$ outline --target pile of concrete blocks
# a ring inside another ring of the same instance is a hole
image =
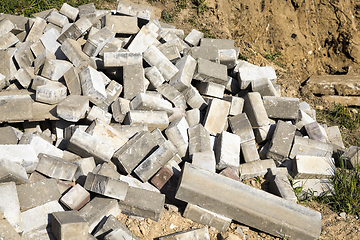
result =
[[[183,30],[151,18],[151,8],[119,0],[117,10],[96,10],[93,3],[75,8],[65,3],[59,11],[53,10],[37,13],[34,19],[4,14],[0,15],[0,145],[1,158],[0,163],[0,238],[23,239],[139,239],[115,218],[121,213],[159,221],[166,201],[184,208],[183,216],[225,233],[233,220],[278,237],[290,237],[294,239],[317,239],[321,231],[321,214],[298,204],[288,177],[315,194],[331,194],[330,178],[334,175],[334,153],[339,154],[345,150],[338,127],[328,127],[317,124],[315,111],[306,103],[296,98],[281,97],[274,68],[257,66],[237,59],[239,51],[232,40],[204,38],[204,34],[194,29],[186,37]],[[210,239],[207,227],[161,237],[158,239]],[[244,184],[241,180],[263,175],[270,181],[270,193]],[[356,165],[359,149],[353,147],[343,153],[349,167]]]

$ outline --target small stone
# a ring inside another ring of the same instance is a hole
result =
[[[346,217],[346,213],[344,212],[342,212],[338,215],[343,219],[347,218]]]

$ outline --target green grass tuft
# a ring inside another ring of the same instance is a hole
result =
[[[352,114],[349,109],[344,106],[340,104],[336,104],[330,111],[329,109],[328,118],[336,124],[340,126],[342,126],[350,130],[354,130],[359,127],[360,127],[360,113]]]
[[[327,197],[328,202],[334,211],[341,212],[345,212],[349,214],[355,214],[359,215],[360,213],[360,168],[358,164],[355,168],[350,170],[346,169],[345,164],[341,161],[342,164],[340,168],[338,168],[333,179],[331,181],[334,186],[334,195]]]

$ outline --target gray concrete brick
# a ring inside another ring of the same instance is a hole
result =
[[[235,79],[230,76],[228,76],[228,81],[225,87],[225,89],[233,94],[237,94],[240,90],[239,82]]]
[[[345,148],[341,135],[340,131],[338,126],[331,126],[333,127],[329,127],[325,128],[326,133],[328,137],[328,141],[334,145],[338,146],[343,149],[345,149]]]
[[[61,48],[62,51],[70,61],[71,62],[73,63],[75,67],[77,67],[81,65],[81,63],[87,60],[89,56],[87,55],[83,52],[81,44],[76,41],[76,40],[68,38],[62,43]]]
[[[131,100],[140,93],[145,93],[146,90],[144,70],[141,63],[136,65],[127,65],[123,67],[123,78],[124,94],[124,98],[130,100]]]
[[[48,58],[51,59],[56,59],[56,56],[52,53],[49,51],[45,49],[40,55],[36,57],[36,59],[34,61],[34,72],[35,74],[39,74],[40,70],[42,70],[44,64],[46,59]]]
[[[304,126],[307,133],[310,139],[311,139],[326,143],[328,139],[328,138],[324,129],[316,122],[312,122],[312,123],[307,124]]]
[[[190,164],[185,165],[182,175],[182,180],[176,195],[178,199],[183,200],[215,212],[252,227],[279,237],[285,235],[294,238],[316,238],[320,235],[321,229],[321,214],[315,211],[277,197],[263,191],[233,180],[227,178],[195,167]],[[209,182],[211,178],[212,189],[205,187]],[[294,225],[293,221],[294,217],[299,220]],[[266,221],[271,223],[270,225],[262,224]],[[217,199],[214,194],[223,196]],[[231,202],[236,200],[237,204]],[[213,189],[216,189],[215,193]]]
[[[120,213],[119,207],[117,201],[118,200],[107,198],[95,197],[81,209],[79,211],[80,216],[84,218],[89,224],[89,233],[91,233],[101,220],[105,217],[112,215],[117,217]]]
[[[108,85],[107,85],[106,89],[107,97],[104,101],[103,104],[99,105],[99,106],[105,110],[108,110],[109,106],[119,97],[123,89],[123,86],[119,83],[113,80],[112,79]]]
[[[0,37],[1,37],[12,30],[15,26],[9,19],[5,18],[1,20],[0,21]]]
[[[40,153],[39,156],[39,162],[35,170],[49,177],[58,179],[69,180],[73,180],[74,178],[75,173],[78,167],[78,166],[55,156]]]
[[[154,66],[145,69],[145,76],[150,82],[154,88],[157,88],[161,86],[165,81],[165,80],[158,69]]]
[[[181,92],[185,90],[190,86],[194,73],[196,66],[196,61],[193,57],[189,56],[185,56],[178,61],[177,61],[175,66],[180,70],[176,73],[176,75],[171,78],[169,84],[174,87],[179,91]]]
[[[223,85],[218,84],[210,82],[197,82],[196,87],[200,93],[200,94],[212,97],[221,98],[219,99],[223,98],[224,93],[225,89],[225,86]]]
[[[84,205],[90,201],[90,193],[84,189],[81,185],[77,184],[74,186],[60,198],[60,202],[63,204],[69,209],[73,210],[77,210],[81,209]]]
[[[201,224],[210,226],[215,228],[219,231],[222,232],[226,232],[232,220],[229,218],[220,215],[200,207],[199,206],[188,203],[183,214],[183,217],[191,219],[193,221]]]
[[[252,81],[256,81],[263,78],[268,78],[271,80],[276,80],[276,74],[274,68],[270,66],[261,67],[251,64],[245,63],[247,64],[242,64],[242,65],[238,70],[238,78],[240,85],[240,89],[246,89],[250,86]]]
[[[115,151],[115,149],[106,142],[102,141],[95,136],[93,136],[77,128],[76,130],[70,139],[67,149],[75,153],[84,158],[89,157],[94,157],[96,163],[109,162],[112,156]]]
[[[215,173],[216,169],[216,164],[215,153],[212,151],[206,151],[204,152],[198,152],[193,154],[192,157],[192,164],[203,169],[205,169],[207,170]]]
[[[359,163],[360,148],[356,146],[351,146],[342,154],[341,158],[344,163],[344,167],[345,166],[350,169],[355,168]]]
[[[32,77],[26,69],[21,68],[13,75],[20,84],[25,89],[29,87],[30,83],[31,83]]]
[[[201,110],[202,110],[207,107],[207,104],[196,88],[195,88],[192,86],[191,85],[188,89],[182,92],[188,105],[192,108],[197,108]]]
[[[202,116],[200,110],[196,108],[186,111],[186,120],[190,128],[202,122]]]
[[[290,123],[289,123],[279,120],[277,123],[276,128],[271,141],[269,150],[267,154],[267,157],[272,159],[276,161],[278,165],[279,164],[285,160],[288,159],[292,145],[293,141],[295,135],[296,127]]]
[[[220,64],[226,65],[228,69],[230,69],[236,66],[238,54],[236,50],[234,49],[219,49],[219,56]]]
[[[118,168],[119,171],[130,174],[140,162],[151,152],[155,150],[157,143],[153,141],[153,137],[151,133],[146,131],[142,131],[138,133],[126,143],[125,142],[124,146],[115,152],[112,160]]]
[[[216,141],[216,160],[217,166],[216,166],[218,170],[221,170],[227,167],[231,167],[235,169],[239,168],[240,160],[240,143],[241,141],[239,136],[225,131],[223,131],[219,136]]]
[[[241,151],[242,157],[245,163],[247,163],[261,159],[260,158],[256,147],[256,143],[255,140],[248,140],[250,141],[241,142]]]
[[[69,22],[68,18],[64,15],[60,13],[54,11],[52,12],[51,12],[47,18],[47,21],[50,23],[52,23],[62,28],[67,24],[69,24]]]
[[[275,174],[271,177],[269,185],[269,192],[292,202],[297,203],[298,200],[296,196],[293,188],[289,180],[288,172],[286,168],[280,168],[286,171],[275,171]],[[269,173],[268,174],[270,173],[272,169],[269,169]]]
[[[204,33],[201,32],[195,29],[194,29],[186,36],[187,37],[183,40],[187,43],[192,47],[192,46],[196,46],[199,45],[200,40],[204,37]]]
[[[326,196],[334,194],[334,187],[330,180],[328,179],[296,179],[294,182],[294,188],[299,187],[303,188],[302,189],[302,193],[301,191],[299,198],[305,198],[305,199],[310,196]]]
[[[9,32],[4,35],[5,36],[0,37],[1,44],[0,45],[0,49],[2,50],[7,49],[12,46],[14,46],[17,42],[18,44],[19,40],[15,35],[10,32]]]
[[[156,66],[166,81],[168,81],[174,77],[179,70],[176,66],[173,65],[160,50],[155,47],[155,46],[151,45],[143,54],[143,57],[147,63],[151,66]]]
[[[51,220],[49,221],[49,213],[64,211],[64,210],[58,202],[59,201],[52,201],[36,207],[35,207],[21,213],[21,217],[23,222],[23,235],[27,235],[25,234],[32,232],[39,230],[44,230],[45,228],[51,224]]]
[[[87,222],[81,217],[77,211],[68,211],[64,212],[53,212],[51,215],[51,220],[52,224],[51,227],[53,235],[59,240],[73,240],[77,239],[82,240],[88,240],[89,231],[88,230],[89,227]]]
[[[3,213],[1,211],[0,213],[0,237],[6,239],[19,240],[23,239],[20,236],[11,225],[5,217]]]
[[[125,200],[119,200],[119,206],[122,211],[122,213],[132,215],[139,216],[145,218],[149,218],[155,221],[159,221],[160,217],[161,217],[164,206],[165,200],[165,195],[151,191],[143,189],[133,187],[129,187]]]
[[[4,127],[0,127],[0,143],[1,145],[10,144],[17,144],[18,142],[18,138],[16,134],[14,129],[10,126],[6,126]]]
[[[24,120],[31,119],[33,118],[33,114],[32,109],[33,101],[30,96],[29,94],[24,95],[17,91],[7,91],[0,94],[0,101],[3,103],[0,107],[1,114],[0,118],[0,122],[22,121]]]
[[[314,122],[315,122],[315,120],[302,110],[301,111],[300,109],[299,118],[296,122],[295,124],[298,130],[303,130],[303,127],[307,124]]]
[[[32,51],[35,56],[36,57],[40,55],[45,49],[45,48],[41,41],[39,39],[38,41],[31,45],[30,47]]]
[[[112,165],[116,168],[114,168],[108,163],[104,163],[102,164],[98,164],[92,171],[93,174],[97,174],[101,175],[118,180],[121,176],[120,173],[117,172],[116,167],[116,166]],[[111,161],[110,163],[112,163]]]
[[[65,99],[67,95],[67,87],[65,86],[61,83],[57,82],[52,82],[54,83],[49,83],[44,85],[38,86],[37,85],[36,92],[36,101],[37,101],[49,104],[55,104],[59,103]]]
[[[108,144],[109,146],[110,147],[114,149],[114,151],[118,149],[126,143],[127,139],[123,138],[115,129],[98,118],[93,121],[93,123],[86,129],[86,133],[90,134],[91,136],[96,138],[99,141],[101,141]]]
[[[83,95],[88,96],[90,101],[95,104],[100,104],[105,100],[106,100],[107,95],[105,90],[105,86],[100,73],[92,67],[88,66],[83,70],[79,73],[79,76],[81,83],[83,94]]]
[[[225,96],[224,95],[223,100],[230,102],[231,106],[230,105],[229,115],[234,116],[242,113],[244,104],[244,99],[239,97],[231,96]]]
[[[29,183],[29,180],[24,167],[18,164],[7,159],[1,159],[0,162],[0,183],[7,182],[15,182],[16,184],[20,184]]]
[[[14,53],[14,57],[20,68],[23,68],[27,70],[32,64],[34,60],[34,57],[31,51],[30,46],[31,46],[33,42],[25,42],[23,43],[19,43],[17,47],[18,48],[16,52]]]
[[[276,166],[274,160],[270,159],[264,159],[266,160],[261,160],[249,162],[247,163],[241,164],[239,169],[240,173],[240,177],[241,179],[245,179],[254,177],[264,175],[267,173],[269,168],[275,168]]]
[[[94,158],[93,157],[89,157],[87,158],[81,158],[72,162],[77,165],[78,165],[78,168],[75,174],[75,180],[77,180],[81,177],[85,176],[90,172],[96,167]]]
[[[101,195],[121,200],[124,200],[127,193],[129,187],[128,183],[118,180],[107,177],[102,175],[96,174],[89,172],[87,176],[86,181],[84,187],[86,190],[97,193]]]
[[[165,133],[168,139],[175,145],[179,152],[180,157],[185,157],[187,153],[188,147],[188,142],[189,142],[187,133],[189,128],[189,126],[185,118],[184,117],[174,121],[169,125],[165,131]]]
[[[48,154],[50,154],[54,156],[59,157],[61,158],[63,155],[63,151],[53,145],[39,136],[35,134],[31,134],[21,143],[23,144],[27,144],[32,145],[37,155],[41,153]]]
[[[184,109],[186,109],[186,103],[185,96],[172,86],[166,83],[164,83],[156,89],[159,93],[160,93],[167,99],[174,104],[175,107],[180,107]]]
[[[117,13],[136,17],[140,19],[149,21],[150,19],[151,14],[152,10],[150,7],[147,7],[139,4],[122,1],[119,1],[118,4],[117,9]]]
[[[308,155],[297,155],[295,161],[293,165],[293,172],[294,178],[304,179],[308,178],[313,179],[319,178],[323,178],[327,179],[332,177],[335,173],[335,166],[334,159],[330,157],[306,156]]]
[[[202,46],[198,47],[186,48],[184,51],[184,55],[189,55],[193,57],[195,59],[200,58],[211,61],[215,63],[220,63],[220,60],[219,51],[217,47],[218,46],[209,46],[205,47]]]
[[[140,93],[137,95],[131,100],[130,105],[130,109],[133,110],[137,110],[156,111],[166,111],[170,116],[173,112],[172,105],[169,101],[159,98],[144,93]]]
[[[87,115],[86,119],[92,122],[93,121],[98,118],[99,119],[102,121],[103,121],[108,124],[110,123],[112,116],[111,114],[98,107],[95,104],[90,110]]]
[[[47,23],[44,19],[37,17],[36,16],[34,23],[31,28],[26,38],[27,43],[28,42],[32,41],[34,42],[38,41],[42,34],[44,29],[45,28]]]
[[[128,183],[130,187],[138,188],[154,192],[159,193],[161,192],[156,188],[156,187],[152,185],[148,182],[142,182],[136,178],[130,175],[124,176],[126,175],[121,175],[120,178],[120,180]]]
[[[54,201],[58,201],[61,195],[57,186],[56,180],[52,179],[45,179],[28,184],[17,185],[17,191],[19,199],[21,212],[37,207],[49,202]]]
[[[218,99],[213,99],[209,105],[205,116],[204,119],[204,126],[207,130],[211,134],[215,135],[225,130],[225,126],[227,122],[227,116],[229,112],[230,107],[230,103],[229,102]]]
[[[294,119],[294,120],[298,119],[299,115],[299,99],[297,98],[281,97],[268,96],[264,96],[263,99],[264,106],[268,115],[268,117],[272,118],[281,119]]]
[[[27,173],[30,173],[34,171],[39,160],[38,159],[37,154],[33,146],[29,145],[0,145],[0,150],[2,154],[2,159],[11,161],[11,162],[19,164],[24,167]]]
[[[213,151],[212,147],[210,143],[210,136],[208,132],[201,124],[198,124],[188,129],[189,143],[189,155],[191,156],[195,153],[200,152]]]
[[[251,90],[254,92],[258,92],[260,93],[262,97],[267,96],[281,97],[280,96],[280,94],[272,83],[269,78],[261,78],[253,81],[251,81]]]
[[[130,240],[138,240],[138,238],[124,225],[118,220],[117,220],[115,216],[111,215],[106,219],[106,221],[100,223],[98,227],[95,230],[96,233],[94,235],[97,239],[101,239],[101,240],[108,236],[109,236],[111,240],[113,236],[116,239],[127,239],[127,237],[130,237]],[[115,231],[114,236],[110,235],[110,234]]]
[[[41,76],[35,75],[32,81],[31,85],[31,89],[35,91],[36,91],[37,86],[40,86],[45,85],[51,83],[53,83],[53,81],[47,79]]]
[[[178,232],[168,235],[160,237],[159,240],[186,240],[184,239],[191,240],[201,239],[204,240],[210,240],[209,231],[208,233],[208,228],[204,227],[203,228],[186,230],[187,231]]]
[[[260,127],[265,126],[270,124],[270,122],[268,116],[261,98],[260,94],[256,92],[250,92],[244,96],[245,103],[244,104],[244,111],[247,115],[252,127]]]
[[[89,101],[88,97],[84,96],[76,95],[69,95],[61,102],[57,105],[57,115],[61,118],[67,121],[73,122],[77,122],[78,121],[83,117],[88,110],[89,108]]]
[[[75,22],[65,31],[59,36],[58,41],[62,44],[65,40],[69,38],[75,40],[76,40],[82,36],[85,32],[91,28],[92,24],[89,19],[85,18],[81,18],[79,19]]]
[[[69,62],[63,60],[45,59],[44,65],[41,72],[41,76],[42,76],[50,80],[56,81],[63,77],[66,72],[72,67],[72,64]]]
[[[79,11],[79,18],[87,18],[91,19],[95,17],[96,15],[96,9],[94,3],[88,3],[90,4],[85,4],[78,7]]]
[[[78,9],[71,6],[66,3],[64,3],[61,8],[60,11],[60,13],[64,15],[70,19],[71,21],[75,21],[78,15],[79,11]]]
[[[104,55],[104,66],[105,68],[116,67],[120,67],[130,65],[142,65],[143,60],[142,56],[143,55],[139,53],[123,52],[105,52]]]
[[[22,230],[22,222],[20,210],[20,206],[17,192],[15,183],[13,182],[9,182],[5,183],[0,183],[0,207],[1,211],[4,215],[4,216],[9,222],[16,232],[21,232]]]
[[[112,113],[113,113],[113,117],[115,121],[121,123],[124,119],[126,115],[130,110],[130,101],[126,99],[122,98],[118,98],[118,99],[114,101],[111,105]]]
[[[295,136],[293,146],[289,156],[292,159],[296,157],[298,155],[309,155],[323,157],[331,157],[333,153],[333,148],[331,144],[323,143],[312,139],[304,138],[299,136]]]
[[[198,58],[197,61],[197,65],[193,78],[200,81],[207,82],[211,82],[219,84],[226,86],[228,81],[227,72],[227,67],[224,65],[212,62],[211,61],[200,58]]]
[[[139,29],[137,23],[137,19],[136,17],[128,16],[106,15],[105,18],[105,26],[115,33],[119,34],[128,35],[135,34],[137,33]]]
[[[152,22],[150,22],[143,26],[133,39],[127,49],[131,52],[137,52],[142,53],[146,50],[147,50],[150,45],[157,39],[158,35],[159,28]]]
[[[104,27],[96,33],[90,36],[84,46],[83,50],[89,57],[93,57],[97,56],[104,46],[108,43],[112,42],[115,37],[115,33],[109,28],[108,27]]]
[[[155,130],[153,129],[159,128],[161,131],[167,128],[169,124],[169,119],[166,111],[151,111],[135,110],[131,110],[128,114],[124,121],[125,126],[126,125],[141,125],[146,124],[149,130],[150,131]]]
[[[144,182],[148,181],[152,176],[156,174],[160,169],[163,166],[169,161],[170,161],[177,152],[176,148],[171,141],[165,141],[163,144],[159,145],[159,147],[149,156],[137,166],[134,170],[135,174]]]

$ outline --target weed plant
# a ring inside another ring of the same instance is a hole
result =
[[[334,211],[341,212],[345,212],[349,214],[353,214],[360,215],[360,168],[358,163],[354,168],[350,170],[346,169],[346,164],[344,161],[340,161],[341,167],[338,168],[334,176],[331,180],[334,187],[334,194],[328,197],[324,200],[333,208]]]

